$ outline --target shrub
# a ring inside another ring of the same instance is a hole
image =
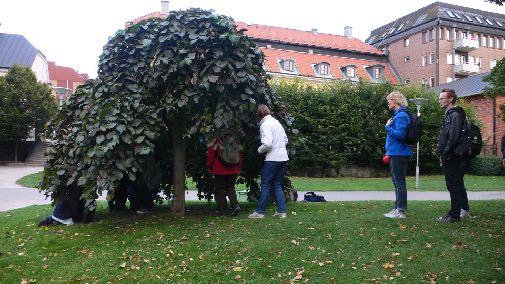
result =
[[[387,94],[394,90],[400,91],[408,98],[420,97],[428,99],[427,103],[422,106],[421,115],[423,122],[423,134],[420,144],[420,161],[422,173],[432,173],[440,171],[438,158],[436,153],[440,123],[445,113],[439,106],[437,94],[419,86],[394,86],[388,83],[382,83],[378,84],[361,81],[357,84],[343,81],[324,84],[310,84],[299,81],[281,81],[271,85],[272,89],[283,99],[289,112],[293,117],[293,127],[299,131],[297,138],[291,144],[290,167],[295,168],[315,167],[340,169],[341,167],[350,165],[367,166],[379,169],[385,169],[381,159],[385,152],[384,144],[386,135],[384,126],[388,118],[392,116],[392,112],[388,110],[385,98]],[[415,171],[415,157],[409,160],[409,170]],[[411,112],[416,112],[416,106],[412,103],[408,105]],[[469,109],[468,114],[470,118],[475,117],[475,112]],[[414,154],[417,149],[413,148]]]
[[[505,170],[502,165],[502,159],[497,156],[490,156],[482,155],[474,158],[470,163],[469,172],[476,175],[505,175]]]

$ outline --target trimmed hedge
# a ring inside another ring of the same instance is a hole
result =
[[[290,167],[296,169],[301,169],[310,167],[333,168],[338,170],[342,167],[351,165],[371,167],[377,169],[386,169],[381,160],[385,150],[384,146],[386,134],[384,128],[385,123],[392,114],[388,109],[385,96],[394,90],[402,92],[407,98],[421,97],[429,100],[422,108],[421,113],[423,124],[423,134],[420,145],[420,167],[422,173],[434,173],[440,171],[436,153],[439,131],[439,126],[444,114],[438,103],[438,94],[420,87],[406,86],[394,86],[388,83],[382,83],[378,84],[365,82],[354,83],[342,81],[325,84],[310,84],[299,81],[282,81],[272,84],[272,89],[282,98],[286,105],[289,113],[293,116],[293,127],[300,132],[291,144]],[[409,170],[415,171],[415,156],[410,161]],[[410,111],[416,112],[416,107],[412,102],[409,106]],[[475,117],[475,111],[468,110],[469,117]]]
[[[490,176],[496,176],[505,175],[505,170],[502,164],[502,158],[495,156],[490,156],[482,155],[474,158],[470,163],[469,173],[477,175]]]

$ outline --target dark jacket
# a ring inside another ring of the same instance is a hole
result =
[[[448,160],[452,157],[456,155],[463,155],[467,146],[463,141],[464,137],[462,137],[462,131],[466,125],[466,114],[462,107],[454,107],[448,110],[447,110],[444,118],[441,124],[439,137],[438,148],[437,152],[440,157],[442,162],[444,162]]]
[[[407,144],[405,140],[407,135],[408,128],[410,123],[410,119],[406,107],[400,107],[394,114],[392,123],[384,127],[387,133],[386,142],[385,149],[386,147],[386,155],[391,156],[405,156],[409,157],[413,155],[411,147]]]

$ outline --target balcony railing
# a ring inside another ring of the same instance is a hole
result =
[[[455,40],[453,43],[453,48],[458,51],[463,52],[469,52],[475,50],[479,48],[479,44],[478,40],[474,39],[463,38],[461,39]]]
[[[462,63],[460,64],[455,64],[453,67],[454,74],[459,75],[468,75],[466,76],[474,75],[478,74],[480,71],[479,65],[473,64]]]

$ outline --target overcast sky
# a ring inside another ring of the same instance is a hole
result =
[[[0,0],[0,33],[22,34],[51,61],[55,61],[57,65],[72,67],[80,72],[88,73],[92,77],[96,76],[98,58],[107,39],[124,26],[125,22],[152,12],[161,10],[160,0]],[[284,0],[171,0],[170,10],[177,10],[198,7],[205,9],[214,9],[216,13],[231,16],[237,21],[306,30],[317,28],[320,32],[338,34],[343,34],[344,26],[353,26],[353,36],[363,41],[367,38],[371,30],[434,2],[427,0],[357,0],[353,1],[317,0],[306,1]],[[478,0],[447,0],[443,2],[505,14],[505,7]]]

